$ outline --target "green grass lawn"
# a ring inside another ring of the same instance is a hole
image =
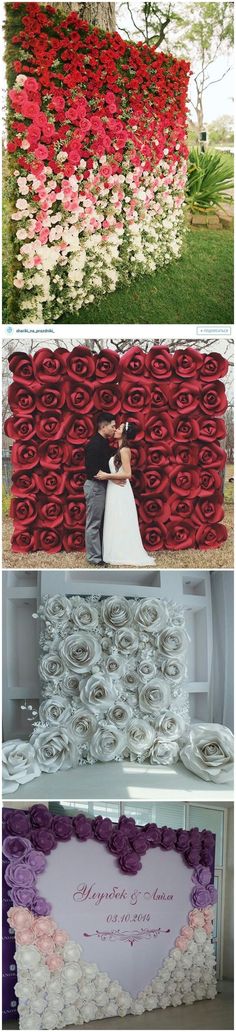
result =
[[[120,288],[105,297],[97,304],[93,303],[80,309],[77,318],[73,316],[73,322],[78,324],[113,323],[206,323],[233,323],[233,233],[229,230],[218,230],[197,229],[188,231],[182,258],[150,276],[140,276],[125,287]],[[71,323],[71,316],[65,311],[61,317],[60,323]]]

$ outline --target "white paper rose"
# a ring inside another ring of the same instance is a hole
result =
[[[169,683],[170,687],[176,687],[181,685],[186,675],[186,666],[185,662],[180,658],[176,657],[164,659],[161,663],[161,667],[162,677]]]
[[[59,645],[59,653],[65,668],[71,671],[75,674],[84,673],[88,671],[92,671],[93,666],[99,661],[101,653],[100,644],[96,637],[86,632],[77,631],[70,635],[63,641]]]
[[[101,762],[105,761],[108,762],[120,758],[125,748],[126,742],[126,735],[113,724],[107,724],[105,725],[100,725],[91,740],[90,749],[91,756],[96,760]]]
[[[139,663],[139,676],[142,681],[146,683],[147,681],[155,679],[157,672],[156,664],[153,660],[148,657],[144,659]]]
[[[59,678],[57,682],[52,682],[48,688],[49,689],[45,688],[45,694],[50,694],[51,684],[55,683],[57,692],[59,690],[65,696],[74,700],[78,699],[79,701],[80,695],[80,688],[81,680],[80,675],[76,676],[67,672],[64,672],[63,676]]]
[[[61,973],[63,981],[67,986],[76,984],[78,979],[80,979],[82,975],[82,970],[80,964],[76,962],[70,961],[72,962],[66,961],[63,968]]]
[[[155,737],[155,733],[152,727],[140,716],[138,716],[133,718],[128,726],[126,733],[127,735],[127,746],[130,752],[136,757],[141,758],[151,747]]]
[[[53,650],[44,656],[42,655],[40,660],[39,667],[39,672],[41,679],[45,682],[58,678],[63,674],[63,663],[58,652],[54,652]]]
[[[15,953],[18,968],[24,968],[27,970],[32,971],[36,968],[42,964],[42,958],[41,954],[36,947],[32,945],[33,946],[23,946],[17,947],[16,954]]]
[[[139,694],[139,707],[142,712],[147,713],[153,717],[158,716],[164,708],[168,706],[169,694],[168,686],[157,677],[154,681],[149,681],[141,687]]]
[[[139,643],[137,635],[133,629],[127,627],[116,632],[115,639],[115,643],[117,648],[126,658],[128,654],[134,654],[138,652]]]
[[[109,678],[113,680],[119,680],[120,676],[123,680],[124,663],[123,659],[115,649],[113,649],[105,662],[105,671]]]
[[[158,720],[158,735],[159,733],[168,739],[175,741],[178,741],[185,732],[186,724],[184,717],[179,713],[171,710],[167,710],[161,714]]]
[[[183,764],[191,771],[199,777],[207,781],[212,781],[216,783],[222,782],[226,783],[232,780],[233,774],[234,744],[234,740],[232,732],[226,727],[216,724],[199,724],[191,726],[188,741],[181,750],[180,757]]]
[[[160,632],[158,641],[159,645],[160,652],[164,655],[168,656],[175,657],[182,654],[186,647],[187,640],[187,636],[185,630],[181,628],[177,628],[173,627],[175,628],[165,629]]]
[[[113,596],[106,599],[102,604],[102,619],[106,625],[114,630],[118,630],[125,627],[126,625],[130,623],[131,613],[131,603],[125,597]]]
[[[42,724],[50,724],[48,725],[59,723],[65,724],[70,719],[71,713],[71,707],[67,699],[60,696],[54,696],[52,699],[45,700],[39,707],[39,718]]]
[[[79,961],[82,953],[82,949],[80,945],[69,939],[65,944],[63,948],[63,956],[66,961]],[[82,968],[81,971],[82,974]],[[81,973],[80,976],[81,978]]]
[[[111,680],[99,673],[100,674],[94,674],[85,682],[83,684],[80,691],[80,698],[82,703],[89,705],[97,714],[102,710],[107,710],[109,706],[117,697],[117,692],[114,685]]]
[[[74,595],[70,600],[71,609],[70,613],[71,619],[74,625],[82,630],[93,631],[97,629],[99,620],[98,617],[98,609],[86,599]]]
[[[34,746],[28,742],[21,741],[20,739],[15,739],[3,744],[2,750],[3,772],[3,793],[11,794],[11,792],[17,791],[18,787],[31,781],[39,776],[41,771],[35,752]]]
[[[126,703],[122,701],[116,701],[109,709],[107,713],[107,719],[112,723],[114,722],[116,726],[121,728],[125,728],[129,721],[132,717],[132,707]]]
[[[77,754],[75,742],[68,730],[62,726],[58,729],[52,726],[51,728],[45,731],[35,730],[31,739],[35,749],[36,759],[41,771],[52,773],[60,769],[68,769],[76,765],[77,759]]]
[[[84,745],[88,746],[90,740],[96,729],[96,718],[95,713],[90,711],[88,708],[81,706],[73,713],[70,724],[71,735],[75,738],[78,749],[82,748]]]
[[[131,662],[125,666],[124,673],[122,679],[122,684],[124,691],[129,693],[136,694],[138,689],[140,685],[140,681],[139,672],[137,669],[137,664],[133,667]]]
[[[142,630],[146,631],[149,633],[157,633],[165,626],[167,619],[167,608],[166,604],[163,600],[153,599],[141,599],[135,607],[134,618],[135,622],[138,623]]]
[[[71,606],[70,601],[66,596],[58,595],[52,596],[44,596],[43,600],[43,604],[39,606],[38,614],[46,621],[48,621],[54,624],[56,629],[60,631],[60,625],[63,624],[63,627],[70,618]]]

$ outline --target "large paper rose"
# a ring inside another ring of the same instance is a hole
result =
[[[51,773],[63,768],[67,769],[76,765],[77,755],[74,741],[69,731],[61,725],[59,731],[52,726],[49,730],[45,731],[36,730],[32,737],[31,742],[34,746],[36,758],[41,771],[45,771]]]
[[[71,612],[70,600],[66,596],[56,595],[51,597],[49,596],[43,598],[43,604],[42,608],[39,608],[39,615],[42,615],[45,621],[50,621],[57,629],[64,625],[69,620]]]
[[[170,403],[172,408],[183,415],[194,412],[198,408],[199,389],[197,381],[193,381],[188,380],[186,383],[181,381],[170,386]]]
[[[65,362],[67,371],[71,379],[79,383],[84,380],[90,380],[94,373],[95,369],[95,358],[89,348],[85,346],[80,345],[73,347],[72,351],[66,354]]]
[[[53,725],[58,723],[63,724],[70,720],[71,712],[71,708],[66,697],[64,700],[62,696],[53,696],[53,698],[44,701],[39,708],[39,717],[42,724],[46,724]]]
[[[166,545],[168,549],[175,551],[194,547],[195,543],[195,529],[191,523],[178,517],[173,517],[173,519],[167,523],[167,528]]]
[[[207,781],[212,781],[216,783],[222,782],[226,783],[232,780],[233,774],[233,759],[234,755],[233,736],[231,731],[226,727],[216,724],[199,724],[194,725],[190,730],[189,740],[181,750],[180,757],[185,766],[191,771],[199,777]]]
[[[142,866],[139,856],[133,851],[128,851],[123,854],[119,859],[119,864],[122,870],[126,874],[131,874],[136,875]]]
[[[122,628],[129,624],[131,619],[131,604],[126,598],[117,596],[112,596],[106,599],[102,604],[102,618],[104,623],[115,630]]]
[[[165,737],[170,740],[179,740],[184,733],[186,728],[186,722],[183,716],[179,713],[170,709],[161,714],[158,721],[158,732]]]
[[[95,713],[91,713],[88,708],[81,706],[73,713],[70,723],[70,728],[73,736],[79,748],[83,750],[84,746],[88,746],[90,740],[96,729],[96,722],[97,724]]]
[[[8,392],[8,399],[11,410],[15,416],[19,417],[24,416],[25,413],[32,413],[35,408],[35,398],[33,392],[26,387],[14,383],[9,386]]]
[[[23,527],[19,528],[16,526],[13,534],[11,538],[11,543],[12,551],[19,553],[34,551],[35,549],[35,535],[33,531],[27,527]]]
[[[153,445],[158,444],[168,444],[173,435],[173,426],[172,421],[169,415],[161,412],[160,415],[151,416],[146,422],[145,431],[146,440]]]
[[[196,532],[196,543],[199,548],[205,550],[209,548],[215,548],[219,547],[226,541],[227,537],[227,529],[224,525],[220,524],[213,524],[215,525],[207,523],[200,525]]]
[[[163,468],[158,469],[151,467],[147,467],[143,473],[143,482],[146,493],[153,491],[158,494],[162,494],[166,489],[168,485],[168,478],[166,472]]]
[[[109,707],[107,714],[107,718],[110,722],[115,724],[119,728],[125,728],[132,716],[132,708],[127,703],[122,700],[114,702],[112,706]]]
[[[177,466],[176,468],[172,469],[170,477],[170,484],[171,490],[181,497],[195,498],[199,493],[199,476],[197,471],[188,467],[181,467]]]
[[[18,789],[19,785],[25,784],[39,776],[41,772],[33,745],[28,742],[24,742],[19,739],[11,740],[4,744],[2,750],[3,772],[3,792],[10,794]]]
[[[98,714],[100,710],[106,710],[112,703],[117,696],[117,695],[114,685],[111,680],[101,674],[93,674],[82,686],[80,692],[80,698],[82,703],[89,706]]]
[[[217,381],[203,387],[199,399],[199,404],[202,411],[210,415],[213,413],[214,415],[225,412],[227,405],[227,400],[224,386],[221,382]]]
[[[93,394],[88,385],[84,386],[85,385],[74,383],[70,383],[68,380],[66,391],[66,400],[69,411],[74,412],[87,414],[92,410],[94,403]]]
[[[185,630],[180,627],[174,626],[172,627],[161,630],[159,637],[159,644],[160,652],[165,656],[170,657],[174,659],[179,656],[181,656],[186,647],[187,641],[187,636]]]
[[[33,366],[35,378],[43,384],[57,384],[62,375],[63,369],[63,364],[58,348],[56,353],[46,348],[40,348],[33,357]]]
[[[169,380],[171,376],[172,366],[172,358],[168,348],[162,345],[154,345],[150,350],[145,357],[145,365],[152,377],[156,378],[159,380]]]
[[[140,716],[133,717],[128,726],[127,731],[127,746],[131,754],[133,754],[133,758],[143,759],[151,747],[153,743],[155,735],[154,730],[146,720]]]
[[[119,375],[119,355],[110,349],[106,348],[101,350],[95,358],[96,378],[101,384],[106,383],[111,383],[115,381]],[[129,353],[130,355],[130,348]]]
[[[81,470],[76,471],[74,467],[66,472],[66,490],[70,496],[76,495],[77,496],[81,496],[81,492],[83,491],[85,479],[85,471]],[[81,520],[82,518],[82,511],[81,513]]]
[[[59,653],[65,668],[73,673],[83,673],[91,671],[100,658],[100,645],[98,640],[84,630],[84,632],[76,631],[65,639],[59,646]]]
[[[77,496],[76,498],[72,496],[67,496],[67,498],[64,519],[66,527],[72,528],[76,528],[85,522],[85,504],[83,496]]]
[[[66,431],[66,436],[68,441],[73,445],[85,445],[94,432],[93,422],[90,416],[82,415],[72,415],[68,422],[68,426],[64,430],[64,434]]]
[[[41,494],[50,497],[51,495],[56,496],[63,494],[65,489],[66,481],[66,473],[61,474],[57,471],[52,471],[48,472],[44,472],[41,476],[37,472],[35,475],[35,487],[37,491],[41,492]],[[49,520],[47,517],[48,509],[44,510],[44,518],[43,522],[50,524],[52,517],[52,513]],[[45,518],[45,512],[46,514],[46,521]]]
[[[10,417],[6,420],[4,428],[6,435],[12,439],[17,442],[24,443],[25,441],[29,442],[35,435],[35,426],[36,422],[34,419],[34,413],[26,415]]]
[[[35,474],[31,471],[20,471],[13,473],[12,480],[12,492],[14,495],[22,497],[24,495],[32,494],[36,489],[36,478]]]
[[[213,469],[218,470],[223,470],[226,460],[226,452],[222,449],[215,443],[210,444],[206,443],[199,446],[198,461],[199,467],[204,469],[211,470]]]
[[[167,765],[171,765],[177,761],[179,756],[179,749],[177,741],[168,740],[167,737],[160,734],[156,738],[154,743],[150,751],[149,758],[151,764]]]
[[[56,553],[62,550],[61,528],[61,524],[56,528],[50,527],[46,527],[40,530],[38,528],[35,532],[35,551],[42,551],[52,553]]]
[[[11,503],[10,510],[10,514],[12,518],[19,527],[30,525],[34,523],[37,518],[37,508],[36,501],[34,495],[29,495],[27,496],[12,498]]]
[[[60,473],[70,456],[70,451],[69,446],[65,444],[65,442],[58,440],[51,441],[45,441],[38,446],[38,455],[41,467],[46,469],[47,473],[51,471],[59,469]]]
[[[151,525],[141,524],[141,528],[143,544],[147,551],[156,551],[164,549],[166,541],[167,536],[167,532],[164,524],[159,520],[155,520],[154,526],[152,522]]]
[[[101,385],[97,386],[92,399],[92,403],[97,410],[102,411],[109,411],[115,418],[121,409],[121,401],[119,393],[118,388],[112,387],[114,386],[109,384],[107,385]]]
[[[167,621],[167,608],[166,604],[163,600],[153,599],[142,599],[135,605],[134,614],[134,620],[142,630],[152,634],[155,634],[161,630]]]
[[[9,368],[13,375],[15,381],[26,386],[30,387],[34,382],[34,375],[33,368],[32,357],[23,352],[14,352],[9,358]]]
[[[146,383],[146,381],[141,381],[139,378],[139,382],[135,383],[131,382],[124,386],[121,380],[122,398],[122,408],[124,407],[128,409],[135,414],[141,412],[149,406],[151,398],[150,389]]]
[[[141,348],[141,347],[134,345],[128,349],[126,353],[121,355],[120,362],[121,376],[124,376],[124,374],[130,378],[139,380],[140,376],[143,374],[145,365],[145,355]]]
[[[157,678],[152,681],[149,681],[140,688],[139,695],[139,707],[141,712],[148,713],[151,717],[159,716],[160,712],[168,705],[169,697],[168,685],[164,680],[163,682]]]
[[[212,352],[209,354],[204,354],[202,357],[202,363],[200,373],[200,380],[207,382],[223,377],[227,374],[228,368],[228,361],[220,354],[216,352]]]
[[[34,427],[34,432],[42,442],[49,442],[60,441],[67,433],[67,429],[69,425],[70,418],[68,414],[62,417],[61,412],[58,412],[53,409],[46,412],[40,413],[37,414]]]
[[[212,524],[216,524],[223,519],[224,515],[224,510],[221,501],[222,495],[220,495],[218,499],[213,495],[205,499],[199,498],[199,499],[195,506],[194,510],[194,514],[193,518],[196,523],[201,525],[208,523]]]
[[[196,348],[188,346],[190,347],[176,349],[172,357],[172,367],[176,376],[178,376],[184,379],[190,378],[194,378],[195,374],[198,374],[203,364],[203,357]]]
[[[63,672],[63,664],[61,659],[57,652],[52,651],[45,655],[41,655],[39,666],[39,671],[41,679],[46,682],[46,683],[52,679],[59,677]]]
[[[90,743],[90,748],[91,756],[97,761],[101,762],[115,760],[120,758],[125,748],[126,740],[124,733],[119,730],[114,724],[107,723],[106,725],[98,727]]]
[[[220,490],[222,486],[222,482],[220,474],[217,470],[212,470],[200,469],[199,474],[199,495],[202,497],[208,497],[212,495],[216,491]]]
[[[54,529],[63,523],[64,513],[63,501],[58,497],[53,495],[48,499],[42,496],[40,501],[39,512],[39,523],[40,527],[45,527]]]
[[[201,417],[199,420],[199,440],[214,441],[223,439],[226,435],[226,426],[224,420],[213,416],[206,417]]]
[[[182,444],[182,443],[187,444],[191,443],[199,438],[199,424],[196,418],[188,415],[178,415],[173,422],[173,437],[175,442]]]
[[[115,637],[115,643],[117,648],[122,654],[126,656],[128,651],[131,654],[137,654],[139,644],[138,639],[133,628],[125,627],[117,631]]]

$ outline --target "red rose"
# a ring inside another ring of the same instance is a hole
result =
[[[221,354],[212,352],[212,353],[204,355],[201,369],[200,374],[200,379],[206,382],[214,380],[223,377],[227,374],[228,368],[228,361]]]
[[[95,391],[92,403],[96,409],[101,410],[99,411],[105,410],[109,412],[115,417],[120,411],[121,407],[121,402],[118,391],[112,385],[111,388],[108,384],[108,386],[99,386]],[[96,387],[96,383],[94,386]]]
[[[35,551],[45,551],[51,553],[56,553],[62,550],[61,527],[58,529],[50,527],[46,527],[43,529],[37,529],[35,533]]]
[[[188,520],[192,518],[193,508],[193,502],[191,498],[180,497],[173,494],[170,499],[170,505],[171,515],[179,518],[180,522],[184,520]]]
[[[83,496],[79,495],[76,497],[68,496],[66,502],[66,506],[64,516],[64,522],[66,527],[71,527],[77,529],[85,520],[85,502]]]
[[[159,443],[150,445],[148,448],[147,456],[148,464],[153,467],[163,467],[167,468],[169,463],[170,455],[169,446],[170,445],[166,444]]]
[[[159,443],[170,444],[170,439],[173,435],[173,426],[171,418],[168,414],[163,413],[159,415],[150,417],[147,421],[146,428],[146,440],[151,442],[153,444]]]
[[[145,366],[151,376],[160,380],[170,379],[172,371],[172,358],[168,348],[161,345],[154,345],[146,355],[145,358]]]
[[[22,553],[31,552],[35,550],[35,531],[30,528],[25,527],[21,527],[15,524],[14,531],[11,540],[11,547],[13,552]]]
[[[202,525],[197,529],[196,534],[196,543],[199,548],[204,550],[211,549],[219,547],[226,541],[227,537],[227,530],[225,526],[221,523],[217,523],[216,525],[210,525],[207,523]]]
[[[57,352],[61,350],[58,349],[54,352],[46,348],[41,348],[33,357],[33,368],[36,381],[37,379],[41,383],[49,385],[55,383],[57,385],[61,378],[63,371],[63,366],[62,355]]]
[[[188,347],[183,349],[177,349],[172,358],[172,362],[174,374],[185,379],[194,377],[201,367],[203,362],[202,354],[192,347]]]
[[[220,522],[224,517],[224,510],[221,504],[222,498],[222,494],[217,498],[213,496],[206,498],[202,499],[200,498],[198,502],[195,506],[194,515],[194,520],[197,524],[216,523]]]
[[[217,469],[224,469],[225,465],[227,456],[225,451],[219,447],[215,442],[210,445],[204,444],[199,447],[198,465],[205,468],[206,467]]]
[[[199,393],[199,385],[195,382],[187,381],[186,383],[179,381],[178,383],[170,386],[170,405],[180,413],[180,414],[185,415],[191,414],[198,407]]]
[[[57,527],[63,522],[64,518],[64,506],[63,502],[61,498],[53,495],[51,495],[49,499],[46,497],[41,498],[38,504],[39,526],[44,527],[45,526],[49,528],[52,527],[53,529]]]
[[[6,436],[7,436],[18,441],[30,440],[34,436],[36,432],[35,427],[35,421],[33,416],[29,416],[8,418],[5,423],[5,427],[4,427]]]
[[[119,373],[119,355],[108,349],[103,349],[95,358],[95,370],[96,378],[103,383],[109,383],[113,382],[118,379]]]
[[[32,358],[23,352],[16,352],[10,356],[9,361],[9,369],[13,374],[15,382],[16,381],[24,386],[31,387],[34,383],[34,374],[33,367]]]
[[[13,473],[12,480],[12,491],[15,496],[19,496],[31,494],[36,491],[36,478],[34,473],[25,471]]]
[[[180,467],[178,466],[172,470],[170,477],[170,484],[171,490],[180,496],[187,496],[190,498],[194,498],[198,494],[199,488],[199,475],[197,471],[188,467]]]
[[[10,508],[10,515],[14,521],[20,525],[23,524],[30,524],[34,522],[37,517],[36,501],[34,495],[28,495],[27,497],[25,496],[20,497],[20,496],[12,498]]]
[[[68,529],[64,532],[62,541],[63,549],[67,552],[79,551],[78,552],[84,551],[85,547],[84,528]]]
[[[84,484],[85,480],[85,470],[69,469],[66,473],[66,491],[70,494],[80,495],[83,489]]]
[[[132,441],[131,444],[131,466],[133,471],[137,469],[141,470],[146,460],[146,452],[145,448],[141,445],[136,443]]]
[[[66,389],[66,403],[69,410],[86,414],[86,413],[90,412],[95,403],[93,395],[87,386],[86,387],[81,384],[80,385],[73,382],[67,382]]]
[[[210,415],[215,415],[218,413],[223,413],[227,408],[227,401],[224,384],[216,381],[202,388],[199,397],[199,405],[202,411]]]
[[[157,383],[154,382],[151,386],[151,410],[154,409],[163,409],[161,408],[167,409],[169,401],[169,384],[165,384],[165,389]]]
[[[120,372],[122,378],[136,379],[136,378],[140,379],[140,376],[142,376],[145,368],[145,355],[140,347],[134,345],[124,354],[121,355],[120,360]]]
[[[67,439],[72,445],[81,444],[86,444],[88,440],[94,433],[94,428],[92,420],[89,416],[77,415],[70,418],[69,424],[67,428]]]
[[[195,529],[192,525],[191,522],[174,517],[167,526],[167,531],[166,548],[173,550],[179,550],[189,548],[193,548],[195,544]]]
[[[140,519],[151,525],[153,519],[154,523],[161,521],[161,523],[165,523],[170,517],[170,509],[169,502],[160,497],[156,497],[153,495],[143,494],[139,506]]]
[[[54,442],[61,439],[64,436],[68,436],[68,426],[70,422],[70,418],[69,415],[63,415],[59,412],[49,411],[46,413],[37,414],[35,422],[35,432],[42,441],[52,440]]]
[[[208,497],[217,490],[220,490],[222,487],[222,479],[219,472],[216,470],[209,470],[202,468],[199,472],[199,490],[200,496],[204,497]]]
[[[72,351],[67,353],[65,361],[68,374],[72,379],[80,383],[83,380],[91,380],[95,372],[95,359],[88,347],[80,345],[75,347],[74,347]]]
[[[210,441],[210,440],[214,441],[218,439],[221,440],[226,436],[226,428],[224,420],[216,417],[212,417],[201,417],[199,420],[199,439],[202,440]]]
[[[151,467],[147,467],[144,471],[143,475],[143,479],[144,487],[146,491],[152,491],[156,494],[161,494],[165,491],[168,486],[168,478],[163,468],[158,469]]]
[[[172,446],[172,453],[175,464],[186,466],[188,465],[192,466],[196,466],[198,461],[198,449],[197,445],[191,443],[177,443]]]
[[[158,521],[153,521],[150,526],[146,526],[145,524],[141,524],[141,530],[143,545],[147,551],[156,551],[161,550],[165,548],[166,542],[167,533],[166,528],[162,522]]]
[[[46,496],[56,495],[60,495],[64,492],[65,488],[66,480],[66,473],[60,473],[59,471],[51,470],[45,471],[40,474],[35,474],[36,489]]]
[[[47,472],[63,468],[66,462],[70,461],[71,452],[70,451],[70,447],[63,442],[57,440],[55,441],[46,441],[39,445],[38,450],[38,455],[41,467],[46,469]]]
[[[189,416],[179,416],[174,420],[173,429],[173,435],[176,442],[191,442],[199,437],[199,425],[196,419]]]
[[[38,390],[36,396],[36,406],[39,411],[43,413],[48,410],[57,410],[63,408],[65,401],[65,392],[64,388],[57,388],[53,386],[49,385],[49,386],[46,385]]]
[[[69,445],[70,452],[69,457],[66,462],[66,465],[70,467],[76,467],[76,471],[80,470],[84,470],[85,464],[85,454],[84,447],[78,447],[77,445],[73,446]]]
[[[131,382],[124,384],[121,383],[122,397],[122,408],[124,406],[130,409],[130,411],[135,413],[142,412],[150,403],[150,388],[144,383],[139,382],[134,384]]]
[[[15,470],[27,469],[31,469],[35,468],[38,464],[39,458],[38,448],[36,444],[32,442],[28,444],[24,444],[15,442],[12,448],[12,465]]]
[[[27,388],[22,385],[15,383],[10,385],[8,392],[8,399],[10,407],[12,411],[15,416],[22,417],[26,414],[29,414],[33,412],[35,408],[35,399],[33,393]]]

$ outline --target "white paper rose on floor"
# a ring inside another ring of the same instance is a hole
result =
[[[220,782],[227,782],[232,780],[233,773],[234,741],[232,732],[227,728],[217,724],[201,724],[199,723],[191,728],[189,740],[183,748],[180,753],[182,761],[187,768],[201,778],[207,781]]]

